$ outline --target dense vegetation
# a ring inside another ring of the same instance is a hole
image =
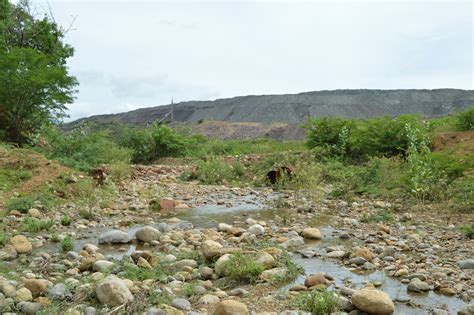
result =
[[[65,105],[73,101],[74,88],[77,84],[76,79],[68,74],[66,62],[73,54],[74,50],[70,45],[64,43],[65,30],[55,23],[53,19],[47,15],[41,16],[35,16],[35,11],[27,0],[20,0],[17,5],[4,0],[0,0],[0,127],[0,137],[18,144],[24,144],[32,140],[41,127],[64,116]]]

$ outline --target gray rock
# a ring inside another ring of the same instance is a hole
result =
[[[187,311],[191,310],[191,305],[189,301],[185,299],[181,298],[175,298],[174,300],[173,298],[171,305],[176,308],[182,310],[187,310]]]
[[[17,252],[13,246],[8,244],[4,246],[4,247],[0,252],[0,261],[5,260],[12,260],[16,258],[17,256]]]
[[[100,235],[98,240],[99,244],[107,243],[111,244],[120,243],[126,243],[130,242],[130,236],[125,232],[118,230],[111,230]]]
[[[236,288],[229,291],[228,295],[231,296],[244,296],[248,294],[248,291],[242,288]]]
[[[93,307],[91,306],[87,306],[89,307],[86,307],[84,311],[84,315],[95,315],[97,314],[97,310]]]
[[[166,315],[167,313],[167,312],[161,309],[156,308],[154,307],[150,308],[150,309],[146,311],[145,315]]]
[[[408,285],[407,288],[408,291],[417,292],[421,292],[428,291],[430,290],[430,286],[425,282],[422,281],[418,278],[413,278]]]
[[[253,234],[256,235],[262,235],[266,232],[265,231],[264,227],[258,224],[253,224],[255,225],[250,226],[248,230],[248,232]]]
[[[68,287],[63,283],[59,283],[55,285],[50,289],[49,288],[48,294],[51,299],[62,300],[67,296],[71,295],[70,294]]]
[[[460,310],[458,311],[457,315],[473,315],[474,313],[474,304],[470,304],[464,307]]]
[[[474,269],[474,259],[468,259],[464,260],[458,262],[459,266],[461,269]]]
[[[19,302],[17,306],[23,313],[28,314],[35,314],[41,310],[42,306],[40,303],[28,302]]]

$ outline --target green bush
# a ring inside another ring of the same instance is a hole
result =
[[[133,281],[137,280],[141,281],[150,279],[163,281],[167,274],[165,270],[162,265],[155,266],[151,269],[138,267],[138,266],[128,263],[123,264],[123,271],[124,277]]]
[[[316,291],[311,291],[313,292],[303,293],[297,296],[293,301],[293,305],[299,309],[309,312],[315,315],[328,315],[332,314],[338,310],[338,298],[333,292],[327,291],[320,292]]]
[[[244,175],[245,170],[241,163],[237,161],[231,164],[227,163],[225,160],[218,158],[211,158],[206,161],[201,160],[197,162],[197,178],[201,183],[206,184],[223,184],[230,183],[238,179]]]
[[[353,149],[352,134],[356,127],[355,121],[347,119],[326,117],[322,118],[311,119],[304,127],[307,133],[307,146],[311,149],[318,147],[322,147],[326,151],[332,156],[344,157],[351,154]]]
[[[34,206],[34,201],[29,197],[17,197],[11,199],[7,201],[5,205],[5,209],[8,211],[16,210],[20,212],[25,213]]]
[[[239,282],[248,283],[255,283],[261,273],[265,270],[263,265],[258,263],[251,257],[247,255],[240,253],[236,253],[231,255],[230,259],[222,265],[223,274]]]
[[[58,160],[63,164],[77,169],[83,171],[88,171],[102,164],[108,164],[120,162],[126,163],[130,162],[132,153],[129,149],[121,147],[109,138],[111,137],[105,132],[92,132],[82,129],[76,129],[68,133],[64,133],[56,129],[51,129],[45,132],[49,146],[45,151],[43,148],[43,153],[49,158]]]
[[[71,223],[71,217],[70,219],[69,215],[66,214],[61,217],[61,225],[65,226],[69,226]]]
[[[471,108],[465,111],[461,112],[456,115],[456,126],[458,130],[463,131],[474,130],[474,107],[471,107]]]
[[[474,239],[474,224],[470,224],[472,225],[464,225],[460,227],[460,231],[468,238],[470,239]]]
[[[6,245],[9,239],[9,237],[5,232],[1,231],[0,232],[0,245],[2,246]]]

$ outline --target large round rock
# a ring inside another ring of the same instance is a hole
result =
[[[130,237],[126,232],[118,230],[111,230],[100,235],[98,240],[99,244],[108,243],[108,244],[121,243],[126,243],[130,242]]]
[[[149,243],[154,240],[158,240],[160,238],[161,232],[158,230],[150,226],[146,226],[136,231],[135,235],[136,239],[142,242]]]
[[[374,289],[364,288],[366,289],[357,290],[352,296],[351,300],[354,305],[360,310],[366,312],[370,314],[381,314],[379,315],[392,314],[394,311],[394,304],[388,294],[382,291]]]
[[[214,310],[213,315],[247,315],[250,313],[249,312],[246,305],[240,302],[232,300],[226,300],[217,304],[216,308]]]
[[[124,281],[114,276],[109,276],[98,283],[96,289],[96,293],[97,297],[101,303],[106,304],[112,306],[116,306],[131,302],[135,299],[132,294],[127,287]]]

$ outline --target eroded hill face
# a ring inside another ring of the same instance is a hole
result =
[[[350,118],[367,118],[387,115],[392,117],[404,114],[419,114],[426,117],[433,117],[445,115],[455,111],[464,109],[474,104],[474,90],[445,89],[435,90],[342,90],[309,92],[297,94],[279,95],[244,96],[212,101],[195,101],[178,103],[174,105],[174,121],[179,122],[217,121],[240,122],[279,123],[298,124],[305,121],[310,117],[335,116]],[[142,125],[146,125],[158,120],[168,120],[171,109],[170,104],[111,115],[100,115],[82,119],[72,123],[72,125],[85,120],[94,121],[99,123],[113,121]]]

